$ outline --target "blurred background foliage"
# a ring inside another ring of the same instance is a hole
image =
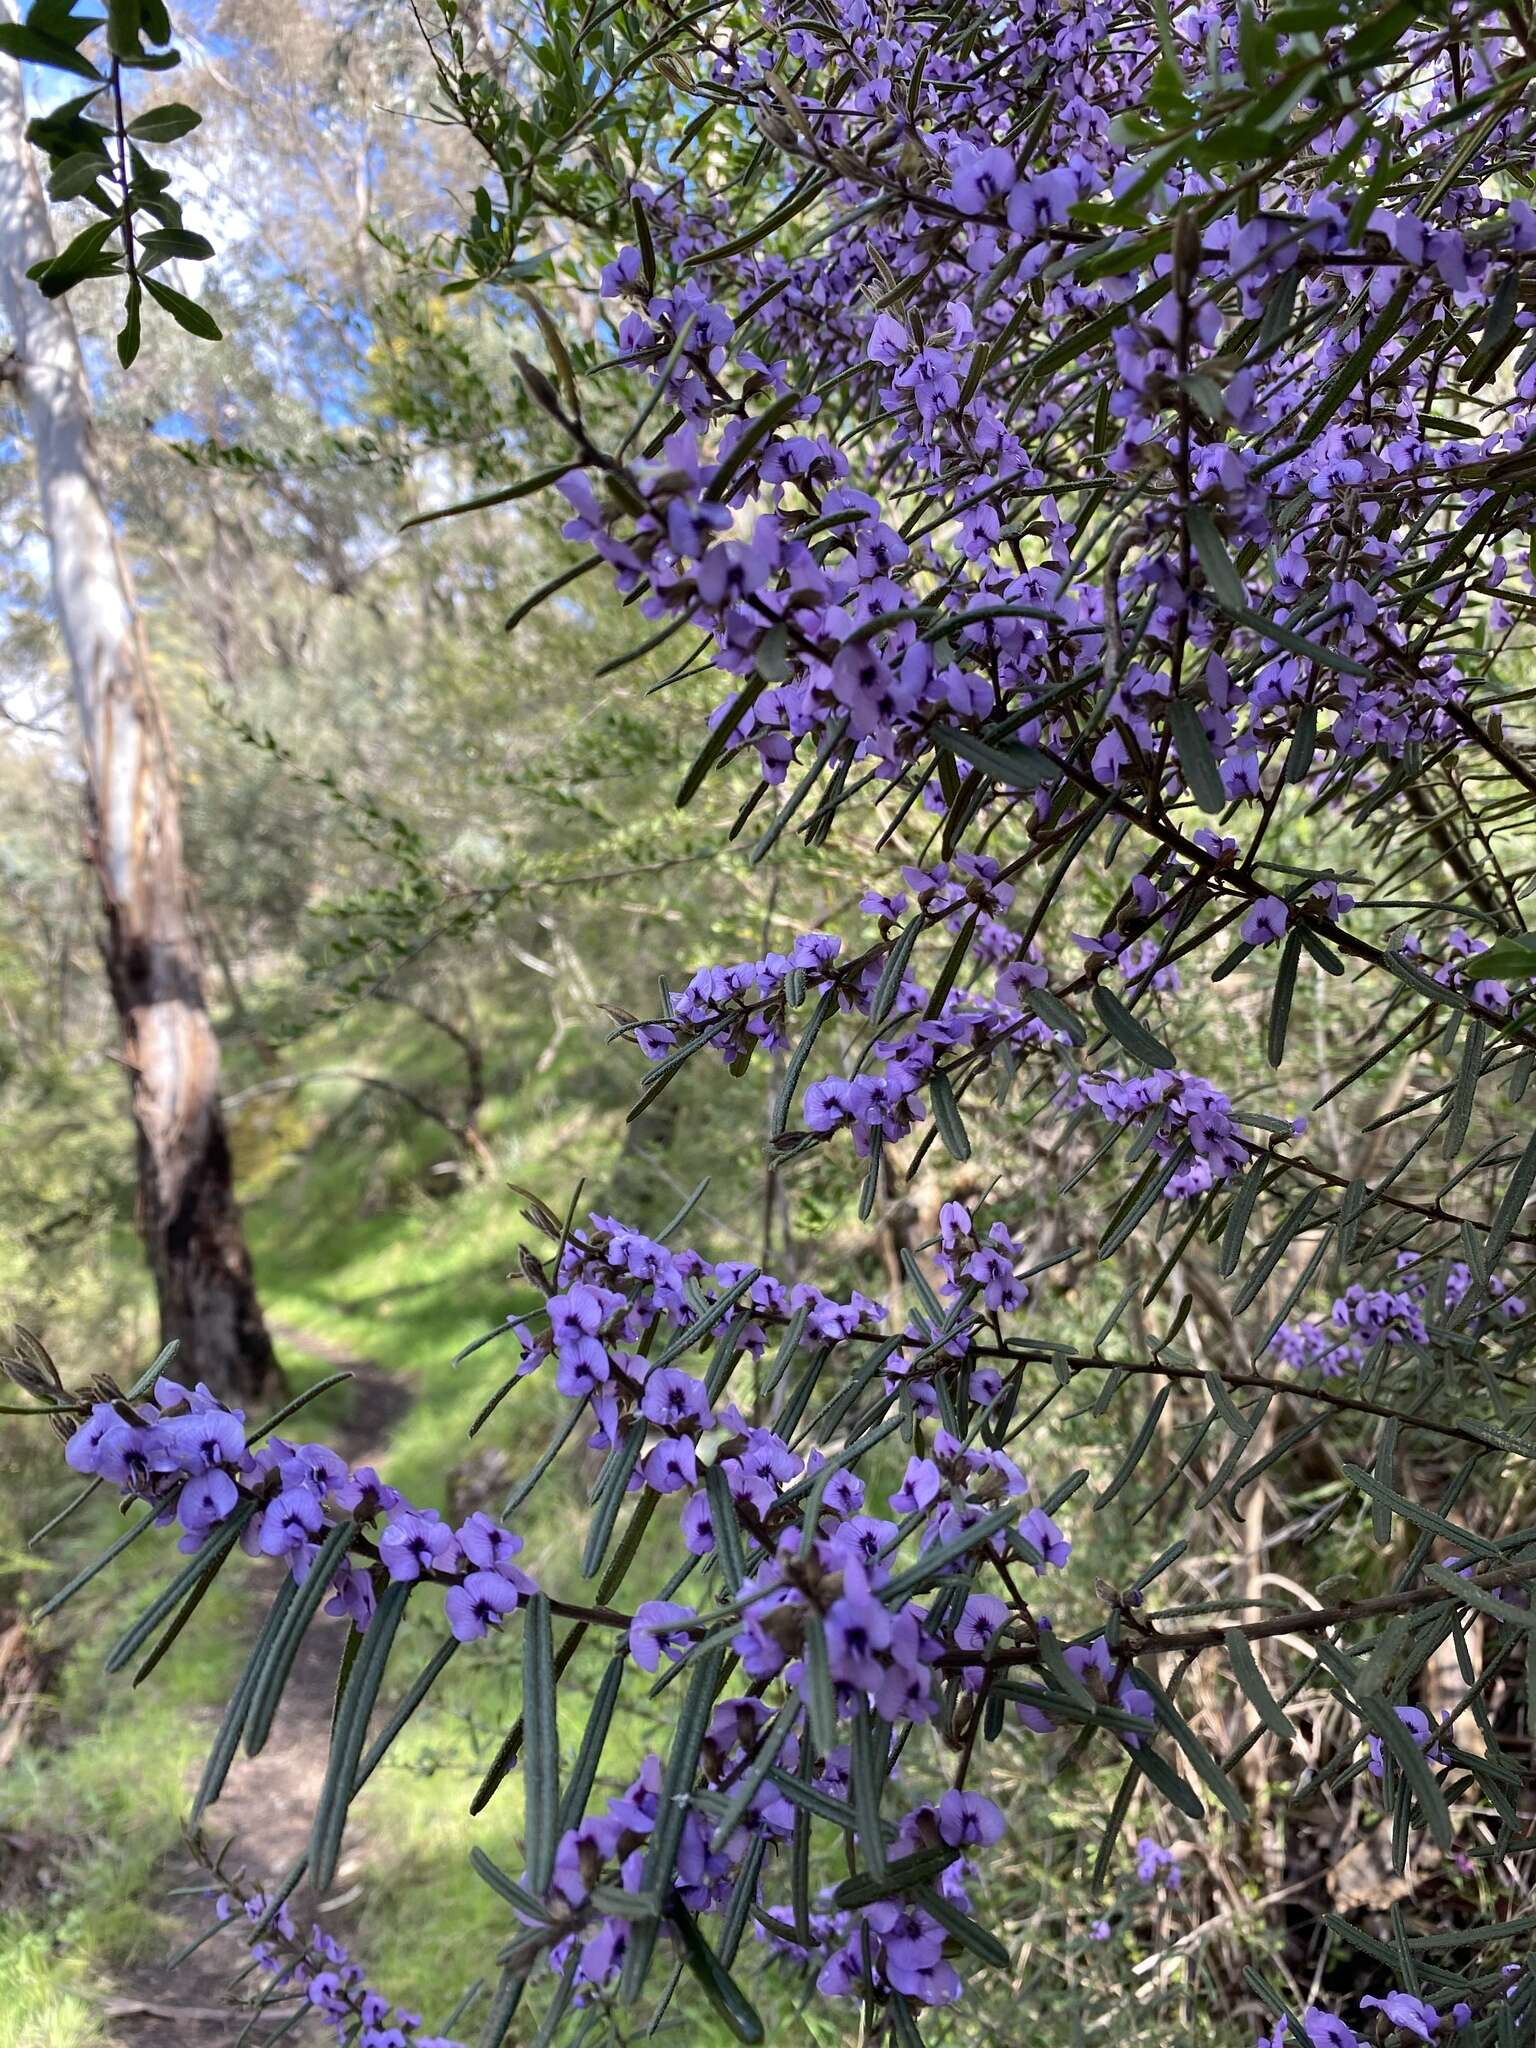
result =
[[[715,776],[685,813],[669,801],[697,747],[707,683],[650,689],[678,660],[597,576],[573,582],[509,636],[504,621],[537,586],[576,560],[542,497],[402,532],[403,521],[531,472],[560,455],[511,362],[510,294],[444,293],[456,201],[483,169],[464,129],[428,117],[438,84],[407,9],[243,0],[190,12],[182,92],[205,116],[183,151],[186,205],[220,249],[206,286],[227,338],[209,349],[163,325],[126,376],[112,359],[113,289],[78,292],[119,530],[132,562],[181,764],[188,854],[258,1282],[293,1389],[349,1363],[356,1375],[311,1417],[421,1500],[467,1509],[497,1499],[542,1448],[555,1407],[530,1385],[469,1442],[468,1427],[501,1374],[494,1346],[453,1369],[453,1355],[518,1304],[519,1183],[561,1208],[584,1179],[586,1201],[654,1230],[711,1174],[689,1229],[706,1248],[889,1297],[943,1195],[989,1192],[933,1165],[859,1227],[847,1178],[823,1150],[783,1185],[762,1163],[773,1061],[735,1087],[697,1061],[648,1115],[626,1123],[639,1076],[602,1006],[651,1014],[657,973],[740,956],[854,910],[857,842],[752,868],[729,827],[749,782]],[[187,1785],[248,1629],[236,1573],[199,1618],[197,1655],[172,1657],[144,1695],[100,1675],[105,1618],[136,1605],[152,1564],[136,1550],[57,1626],[28,1625],[42,1590],[101,1541],[107,1510],[37,1552],[25,1540],[67,1497],[50,1439],[0,1431],[0,2048],[83,2048],[229,2039],[206,1956],[173,1980],[163,1962],[197,1918],[162,1895],[188,1867],[179,1832]],[[79,795],[26,446],[0,409],[0,1124],[0,1311],[40,1336],[67,1376],[138,1371],[155,1346],[151,1294],[134,1235],[131,1141],[81,842]],[[1037,1744],[1016,1781],[989,1785],[1016,1825],[987,1909],[1019,1960],[1012,1983],[979,1984],[965,2040],[1057,2044],[1247,2038],[1229,1991],[1283,1924],[1283,1898],[1330,1862],[1331,1818],[1272,1834],[1259,1801],[1248,1851],[1180,1841],[1181,1892],[1149,1890],[1116,1867],[1090,1924],[1085,1874],[1111,1781],[1060,1752],[1045,1783]],[[354,1854],[329,1905],[391,1995],[441,2021],[496,1942],[495,1900],[467,1877],[467,1794],[506,1722],[516,1652],[492,1641],[466,1660],[369,1793],[364,1822],[389,1882],[365,1882]],[[1278,1524],[1307,1524],[1313,1584],[1355,1568],[1351,1524],[1326,1515],[1333,1469],[1319,1446],[1311,1495],[1251,1494],[1246,1528],[1208,1508],[1184,1578],[1198,1588],[1206,1553],[1260,1571]],[[1050,1257],[1069,1242],[1022,1118],[996,1110],[992,1203]],[[1099,1522],[1096,1568],[1142,1560],[1187,1437],[1175,1396],[1162,1446]],[[1256,1057],[1264,1000],[1232,981],[1180,1041],[1192,1067],[1219,1078]],[[1139,1418],[1121,1404],[1058,1425],[1042,1493],[1079,1461],[1106,1485]],[[1066,1260],[1044,1279],[1055,1335],[1089,1342],[1109,1308],[1088,1261]],[[536,1494],[526,1526],[534,1569],[568,1542],[583,1507],[573,1484]],[[280,1861],[282,1784],[234,1795],[267,1831],[249,1855]],[[1385,1914],[1393,1882],[1363,1862],[1331,1891],[1337,1903]],[[775,2031],[830,2043],[837,2020],[802,2010],[785,1989]],[[574,239],[585,202],[579,166],[546,166]],[[279,1758],[308,1816],[303,1702]],[[1082,929],[1097,931],[1112,891],[1081,873]],[[561,317],[590,333],[594,303],[567,281]],[[637,1721],[611,1764],[620,1773],[655,1735]],[[494,1817],[490,1850],[518,1824],[515,1784]],[[584,1696],[573,1677],[561,1713],[579,1730]],[[1308,987],[1301,989],[1291,1041],[1308,1044]],[[311,1687],[323,1755],[326,1673]],[[1446,1911],[1473,1878],[1445,1869]],[[1385,1104],[1413,1078],[1384,1066]],[[684,2039],[712,2038],[684,2006]]]

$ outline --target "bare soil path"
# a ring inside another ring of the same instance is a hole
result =
[[[289,1678],[271,1736],[259,1757],[240,1757],[208,1819],[207,1837],[215,1846],[234,1838],[226,1866],[256,1888],[280,1878],[304,1850],[324,1776],[338,1656],[338,1630],[318,1627],[307,1634]],[[244,1959],[227,1939],[214,1938],[172,1970],[168,1961],[210,1923],[210,1905],[196,1896],[170,1900],[178,1926],[163,1958],[124,1970],[102,1993],[101,2010],[115,2048],[233,2048],[250,2018],[231,1991],[231,1976]],[[335,1434],[335,1448],[352,1464],[382,1462],[391,1430],[410,1406],[410,1392],[369,1360],[354,1358],[299,1331],[278,1325],[272,1332],[283,1348],[353,1374],[347,1417]],[[362,1897],[360,1836],[341,1863],[330,1895],[317,1901],[306,1885],[293,1896],[292,1911],[301,1928],[316,1921],[345,1940],[348,1913]],[[189,1853],[169,1861],[163,1875],[166,1893],[205,1877]],[[270,1591],[268,1577],[248,1570],[252,1635]],[[267,2029],[259,2026],[246,2036],[246,2048],[256,2048],[292,2014],[289,2007]]]

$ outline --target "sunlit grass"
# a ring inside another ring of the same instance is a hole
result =
[[[9,1921],[0,1924],[0,2048],[100,2048],[105,2039],[98,2016],[85,1994],[85,1969],[79,1953],[40,1928]]]

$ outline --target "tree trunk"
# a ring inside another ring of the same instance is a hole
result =
[[[58,615],[71,667],[85,781],[88,845],[104,911],[103,955],[119,1020],[137,1138],[139,1221],[157,1291],[163,1341],[180,1340],[179,1376],[204,1378],[221,1395],[256,1396],[276,1373],[234,1195],[229,1145],[218,1093],[218,1045],[207,1013],[184,881],[173,757],[124,560],[104,504],[84,365],[72,316],[63,302],[46,300],[25,273],[55,252],[47,208],[28,141],[19,68],[0,57],[0,287],[14,340],[5,373],[20,391],[31,428]]]

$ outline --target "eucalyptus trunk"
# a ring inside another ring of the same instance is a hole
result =
[[[103,911],[102,952],[121,1031],[137,1145],[139,1223],[157,1291],[163,1341],[180,1340],[179,1377],[200,1377],[225,1396],[255,1397],[277,1374],[234,1193],[228,1136],[219,1096],[219,1049],[206,1006],[185,881],[173,752],[127,570],[104,500],[86,377],[74,321],[63,300],[46,300],[26,272],[55,253],[48,212],[28,141],[20,73],[14,61],[0,57],[0,287],[13,338],[4,373],[19,392],[30,425],[58,619],[69,658],[84,778],[88,848]]]

